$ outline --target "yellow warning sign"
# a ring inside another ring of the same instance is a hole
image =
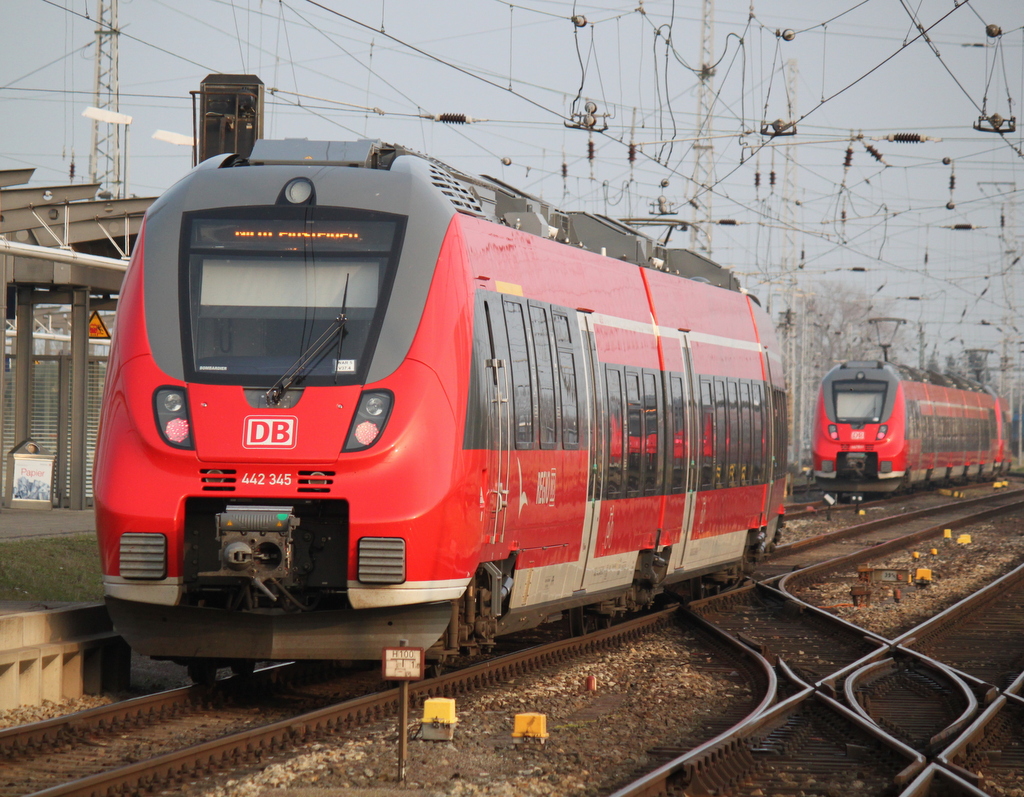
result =
[[[97,311],[93,311],[89,320],[89,338],[110,339],[110,334],[104,322]]]

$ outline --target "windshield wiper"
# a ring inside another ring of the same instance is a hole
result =
[[[269,406],[275,406],[279,404],[288,390],[302,381],[308,368],[317,361],[327,347],[335,338],[343,335],[347,319],[346,313],[347,303],[348,275],[346,277],[341,312],[315,342],[301,354],[288,370],[283,374],[265,394]]]

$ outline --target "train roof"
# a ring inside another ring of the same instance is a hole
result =
[[[960,376],[949,374],[941,374],[936,372],[884,361],[848,361],[833,368],[826,377],[842,378],[842,370],[865,370],[872,369],[888,371],[902,381],[909,381],[975,392],[983,392],[995,395],[991,388],[975,381]]]
[[[744,292],[732,272],[700,254],[681,248],[670,248],[639,231],[614,219],[599,214],[561,211],[546,201],[515,188],[494,177],[467,175],[442,162],[401,146],[370,139],[346,142],[312,141],[304,139],[262,140],[256,142],[248,159],[222,158],[221,166],[268,165],[318,165],[388,170],[397,157],[410,156],[421,158],[429,163],[432,184],[450,201],[457,212],[480,217],[537,235],[604,254],[613,258],[735,291]]]

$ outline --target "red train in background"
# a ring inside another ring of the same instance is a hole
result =
[[[1010,451],[1006,438],[1010,428],[1007,405],[988,388],[969,380],[880,361],[850,362],[836,366],[824,377],[818,395],[812,443],[815,480],[819,487],[842,498],[858,498],[871,493],[887,493],[919,487],[997,477],[1009,471]]]
[[[402,641],[438,660],[460,650],[487,648],[499,636],[567,613],[577,630],[649,604],[664,590],[695,597],[737,582],[777,540],[784,487],[787,420],[781,358],[770,320],[729,272],[691,252],[669,249],[605,217],[561,212],[494,179],[467,176],[431,159],[375,141],[331,142],[259,141],[248,158],[221,156],[202,163],[151,206],[126,275],[108,372],[94,478],[97,526],[107,602],[117,630],[142,654],[186,662],[196,680],[208,680],[219,666],[279,659],[373,659]]]

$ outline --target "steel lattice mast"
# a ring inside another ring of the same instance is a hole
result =
[[[118,20],[118,0],[97,0],[97,19],[94,92],[93,105],[101,110],[119,113],[118,46],[119,33]],[[121,183],[121,152],[120,125],[94,120],[92,124],[90,159],[90,181],[99,183],[115,195],[119,195]]]
[[[713,87],[714,67],[714,0],[702,0],[702,24],[700,80],[698,99],[697,139],[694,145],[693,195],[690,200],[692,208],[691,249],[711,255],[711,188],[714,176],[714,155],[711,134],[715,96]]]

